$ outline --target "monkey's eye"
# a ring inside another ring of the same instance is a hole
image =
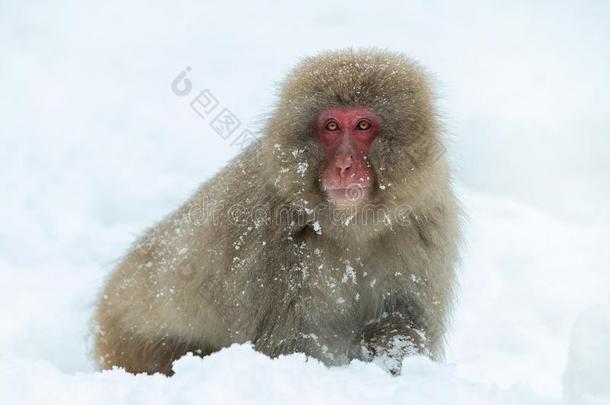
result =
[[[362,130],[368,130],[371,126],[370,122],[366,120],[360,120],[357,125],[357,129]]]
[[[332,120],[325,125],[326,130],[331,131],[336,131],[338,128],[338,124]]]

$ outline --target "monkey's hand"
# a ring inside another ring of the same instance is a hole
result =
[[[374,362],[395,375],[400,374],[403,359],[408,356],[420,354],[429,355],[429,352],[426,346],[426,337],[422,330],[411,323],[404,320],[402,316],[396,315],[379,320],[366,326],[363,331],[354,342],[351,352],[352,358],[357,358],[366,361]]]

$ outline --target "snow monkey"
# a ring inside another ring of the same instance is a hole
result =
[[[393,373],[399,373],[403,357],[416,354],[443,360],[445,333],[452,304],[459,244],[459,208],[453,193],[439,124],[427,75],[420,65],[401,55],[376,49],[348,49],[306,58],[283,81],[276,104],[257,141],[199,188],[191,199],[139,238],[112,274],[99,298],[95,316],[95,355],[103,368],[118,366],[132,373],[172,373],[172,362],[188,352],[204,356],[236,343],[250,342],[256,350],[272,357],[299,351],[330,366],[346,364],[354,359],[377,362]]]

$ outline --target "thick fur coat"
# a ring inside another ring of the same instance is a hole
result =
[[[188,352],[205,355],[237,342],[250,342],[260,351],[271,356],[301,351],[330,365],[344,364],[353,359],[380,360],[396,373],[404,356],[418,352],[439,359],[443,357],[443,341],[453,297],[459,236],[459,209],[453,194],[439,126],[427,77],[421,67],[401,55],[377,50],[343,50],[305,59],[285,80],[276,105],[259,140],[206,183],[186,203],[139,239],[110,277],[99,299],[96,315],[95,353],[103,368],[119,366],[131,372],[171,372],[171,362]],[[325,159],[313,132],[313,121],[322,109],[367,107],[381,118],[381,133],[372,144],[369,157],[375,175],[373,192],[366,206],[335,206],[326,200],[319,181]]]

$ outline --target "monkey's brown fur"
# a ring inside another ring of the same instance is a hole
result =
[[[171,362],[189,351],[205,355],[234,343],[251,341],[256,349],[271,356],[301,351],[330,365],[345,363],[352,359],[382,359],[396,372],[403,356],[418,352],[436,359],[443,357],[443,338],[455,286],[454,269],[458,256],[459,212],[451,187],[438,123],[427,78],[421,67],[400,55],[377,50],[344,50],[305,59],[288,77],[261,139],[200,188],[188,202],[148,232],[132,248],[110,278],[98,303],[95,355],[105,369],[116,365],[132,372],[171,373]],[[314,120],[322,109],[367,107],[381,118],[381,132],[370,148],[369,158],[376,180],[369,205],[355,208],[328,205],[318,179],[323,167],[323,154],[313,132]]]

